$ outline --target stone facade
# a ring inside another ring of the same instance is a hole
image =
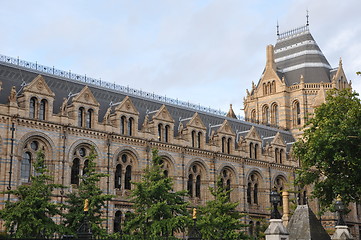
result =
[[[115,220],[125,221],[125,213],[132,210],[128,196],[133,187],[132,182],[140,180],[142,172],[151,160],[151,149],[157,148],[164,162],[164,170],[174,181],[174,190],[188,190],[190,207],[201,205],[212,198],[208,188],[214,186],[216,179],[220,176],[233,190],[230,200],[239,202],[238,210],[246,214],[244,221],[250,224],[249,232],[256,234],[263,220],[268,219],[270,214],[269,192],[275,186],[280,190],[292,187],[289,183],[293,181],[299,162],[292,158],[292,144],[297,136],[299,126],[304,123],[303,117],[294,125],[292,104],[298,100],[301,116],[305,116],[318,104],[324,101],[324,90],[339,86],[335,82],[325,83],[309,83],[301,78],[300,83],[288,87],[283,76],[277,73],[277,67],[274,60],[274,50],[272,46],[267,46],[267,62],[264,74],[258,84],[253,86],[245,101],[245,114],[251,121],[237,120],[232,108],[226,116],[208,112],[203,109],[196,110],[174,102],[156,98],[147,93],[136,94],[128,89],[118,89],[107,83],[96,83],[80,77],[42,66],[34,69],[30,63],[16,61],[6,57],[1,58],[0,65],[0,192],[27,183],[32,172],[32,162],[38,149],[44,149],[47,166],[54,178],[54,182],[68,186],[68,188],[57,192],[53,198],[60,202],[64,202],[65,195],[77,187],[91,146],[94,146],[98,155],[97,162],[97,170],[110,175],[99,183],[102,191],[116,196],[104,211],[105,227],[111,232],[122,224]],[[265,104],[270,108],[278,111],[277,117],[271,112],[269,120],[262,122],[261,114]],[[15,200],[12,195],[0,194],[0,208],[4,207],[4,200]],[[356,231],[360,214],[355,207],[352,218]],[[335,79],[341,78],[344,74],[340,63]],[[298,197],[300,201],[306,198],[308,192],[304,189]],[[317,211],[317,203],[310,203]]]

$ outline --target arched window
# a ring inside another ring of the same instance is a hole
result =
[[[122,173],[122,165],[120,164],[119,163],[116,167],[114,182],[114,188],[116,188],[120,189],[121,187],[122,177],[121,179]]]
[[[116,211],[114,218],[114,226],[113,231],[114,233],[118,233],[121,232],[121,224],[122,212],[118,210],[119,211]]]
[[[162,124],[158,124],[158,140],[160,141],[164,140],[162,139],[163,125]]]
[[[230,154],[231,152],[231,147],[232,139],[230,138],[228,138],[227,145],[227,153]]]
[[[125,128],[126,121],[126,117],[124,116],[123,115],[120,119],[120,133],[123,135],[125,135],[125,131],[126,127]]]
[[[254,159],[257,159],[258,151],[258,144],[255,144],[254,149]]]
[[[131,182],[133,178],[133,174],[132,172],[134,164],[134,158],[133,156],[125,152],[121,152],[118,156],[116,160],[116,163],[114,175],[114,188],[120,190],[131,190]]]
[[[233,175],[231,171],[229,169],[225,168],[221,171],[220,177],[224,188],[227,191],[231,189],[231,184],[233,181]],[[228,197],[230,198],[230,194]]]
[[[171,169],[171,165],[170,163],[171,161],[167,158],[169,157],[161,156],[160,164],[161,168],[163,171],[164,176],[167,177],[169,176],[169,173]]]
[[[277,148],[275,148],[275,162],[278,163],[279,155],[279,149]]]
[[[271,83],[269,82],[268,81],[267,86],[268,92],[269,94],[272,93]]]
[[[196,132],[193,130],[191,134],[192,142],[192,147],[195,147],[196,145],[195,140],[196,142]]]
[[[279,159],[279,163],[282,164],[283,163],[283,159],[284,151],[283,149],[280,149]]]
[[[22,157],[20,165],[20,182],[22,183],[26,183],[30,181],[30,178],[33,173],[34,175],[33,161],[37,155],[37,153],[39,150],[43,151],[44,157],[46,157],[47,151],[45,150],[49,149],[46,146],[45,141],[44,143],[41,139],[33,138],[32,138],[25,143],[23,150],[21,154]]]
[[[253,221],[250,221],[249,224],[249,235],[252,236],[254,235],[254,225]]]
[[[295,101],[293,105],[293,121],[295,126],[300,125],[301,123],[301,114],[300,105],[298,101]]]
[[[30,152],[24,152],[21,163],[21,181],[22,183],[26,183],[30,181],[31,169],[31,163],[32,159],[31,154]]]
[[[256,121],[256,110],[254,109],[252,109],[251,114],[251,122],[255,123]]]
[[[267,95],[267,92],[266,83],[263,83],[263,95]]]
[[[188,178],[187,187],[188,195],[191,197],[193,197],[193,174],[189,174]]]
[[[31,118],[35,118],[36,116],[36,109],[37,99],[34,97],[33,96],[30,100],[29,105],[29,117]]]
[[[44,98],[43,100],[41,100],[40,104],[39,115],[39,119],[42,120],[46,120],[46,108],[47,102]]]
[[[80,164],[80,160],[77,158],[76,157],[73,161],[73,163],[71,169],[71,184],[73,184],[78,185],[79,183]]]
[[[164,140],[165,142],[169,142],[169,132],[170,126],[168,125],[165,126],[164,135]]]
[[[284,188],[286,181],[282,176],[277,176],[274,181],[274,186],[277,190],[277,192],[281,194],[281,199],[280,206],[284,205],[283,204],[282,192],[284,189]]]
[[[276,91],[276,85],[274,80],[273,80],[271,85],[272,87],[272,92],[275,93]]]
[[[254,183],[253,196],[254,204],[258,204],[258,183],[256,183],[255,185]]]
[[[73,159],[71,169],[71,184],[79,185],[80,175],[84,175],[88,172],[89,154],[91,153],[90,146],[83,144],[82,144],[76,148],[73,153]],[[82,171],[82,172],[79,171],[83,170]]]
[[[131,174],[132,170],[132,166],[128,165],[126,168],[125,177],[125,183],[124,185],[125,189],[131,190],[131,181],[132,177]]]
[[[278,126],[279,124],[279,119],[278,106],[275,102],[273,105],[272,103],[271,114],[271,124]]]
[[[202,136],[202,132],[198,132],[198,141],[197,142],[198,146],[196,147],[201,148],[201,142]]]
[[[259,237],[260,235],[261,226],[259,221],[257,221],[256,224],[255,229],[255,233],[256,237]]]
[[[83,171],[83,175],[86,175],[88,170],[88,168],[89,160],[85,160],[84,163]]]
[[[262,111],[263,115],[263,119],[261,120],[263,120],[263,124],[269,124],[269,109],[267,105],[264,105]]]
[[[199,174],[196,178],[196,189],[195,189],[196,191],[195,196],[199,198],[201,197],[201,177]]]
[[[225,153],[226,145],[226,138],[224,137],[222,137],[222,153]]]
[[[93,115],[93,111],[94,110],[90,109],[87,111],[86,120],[86,126],[87,128],[91,128],[92,127]]]
[[[190,197],[193,197],[194,196],[198,198],[201,198],[201,193],[202,175],[202,171],[200,166],[196,164],[193,164],[189,169],[188,181],[187,186],[188,193]]]
[[[129,118],[128,121],[128,135],[131,136],[133,135],[133,122],[134,122],[133,118]]]
[[[259,190],[259,185],[260,177],[255,173],[251,173],[249,177],[248,176],[247,191],[247,203],[250,204],[254,204],[258,205],[259,201],[258,202]]]
[[[80,107],[78,111],[78,125],[79,127],[83,127],[84,125],[84,117],[85,111],[83,107]]]
[[[252,158],[253,156],[252,152],[254,151],[253,147],[253,143],[251,142],[249,146],[249,157]]]

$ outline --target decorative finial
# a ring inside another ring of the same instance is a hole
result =
[[[89,210],[89,201],[90,200],[86,199],[84,201],[84,212],[88,212]]]
[[[193,208],[193,212],[192,217],[193,219],[197,219],[197,215],[196,217],[197,213],[197,209],[195,208]]]
[[[277,19],[277,35],[279,38],[280,33],[279,35],[279,23]]]
[[[306,26],[309,26],[309,12],[307,8],[306,13],[307,11],[306,20],[307,18]]]

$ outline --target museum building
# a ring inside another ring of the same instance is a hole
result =
[[[314,109],[325,101],[326,91],[333,88],[351,88],[351,82],[347,80],[340,60],[338,67],[332,68],[311,35],[308,25],[279,34],[275,46],[269,45],[266,49],[266,64],[260,79],[253,83],[244,100],[245,120],[237,118],[230,105],[228,113],[114,84],[31,62],[0,55],[0,191],[13,189],[22,184],[27,184],[32,173],[35,154],[40,148],[44,151],[46,164],[55,182],[69,187],[57,191],[54,197],[58,202],[64,202],[67,193],[76,189],[85,168],[92,145],[98,156],[96,162],[98,171],[110,175],[99,182],[103,192],[115,195],[104,210],[105,226],[109,232],[118,231],[125,219],[125,213],[133,210],[128,196],[133,188],[132,182],[139,181],[143,171],[150,162],[152,149],[158,149],[163,162],[163,172],[174,180],[174,190],[188,190],[186,199],[193,208],[213,199],[208,188],[214,186],[218,176],[232,190],[231,201],[239,201],[238,210],[245,214],[244,221],[250,224],[250,233],[255,234],[262,221],[270,217],[269,193],[274,186],[280,191],[291,187],[299,161],[292,157],[292,145],[302,134],[301,128]],[[352,204],[346,219],[354,237],[359,235],[361,210],[360,205]],[[296,189],[300,192],[292,197],[300,204],[305,204],[308,189]],[[326,214],[323,218],[325,229],[334,227],[334,214]],[[16,201],[9,194],[0,194],[0,208],[7,200]],[[317,201],[313,200],[308,202],[315,212],[319,211]]]

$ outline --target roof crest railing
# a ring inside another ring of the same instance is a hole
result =
[[[283,40],[281,39],[287,38],[294,35],[305,32],[309,31],[309,26],[307,25],[303,26],[284,32],[279,34],[278,35],[278,40]]]
[[[188,102],[159,95],[132,88],[128,86],[124,86],[113,83],[111,83],[97,79],[74,73],[70,71],[65,71],[39,64],[36,61],[35,63],[7,56],[0,54],[0,62],[20,67],[41,73],[45,73],[51,75],[64,78],[71,79],[71,80],[85,83],[110,89],[135,96],[137,96],[179,106],[198,111],[200,111],[217,115],[224,116],[226,115],[226,112],[208,107],[201,106],[200,104],[195,104]]]

